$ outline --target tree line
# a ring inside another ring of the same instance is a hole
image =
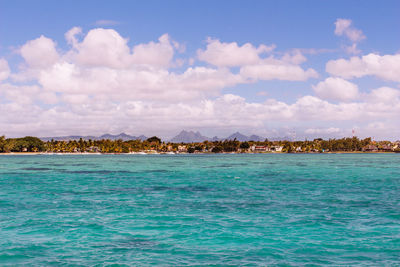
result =
[[[269,149],[279,149],[279,151],[289,153],[302,152],[351,152],[364,151],[371,147],[377,150],[388,150],[388,148],[396,148],[393,143],[386,141],[374,142],[370,138],[360,139],[356,137],[324,140],[320,138],[312,140],[298,141],[270,141],[266,139],[265,141],[251,141],[241,142],[237,140],[209,141],[190,143],[176,143],[164,142],[159,138],[155,136],[143,141],[139,140],[127,140],[129,141],[104,139],[100,140],[87,140],[81,139],[77,140],[63,141],[50,140],[45,142],[36,137],[29,136],[21,138],[6,138],[0,135],[0,152],[43,152],[66,153],[90,152],[107,153],[125,153],[146,151],[167,152],[186,152],[190,153],[203,152],[223,153],[236,152],[253,152],[255,147],[270,151]]]

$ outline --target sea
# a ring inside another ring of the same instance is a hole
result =
[[[400,266],[400,154],[239,154],[189,155],[0,155],[0,266],[243,266]]]

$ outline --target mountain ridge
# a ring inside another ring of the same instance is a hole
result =
[[[266,138],[253,134],[248,136],[243,134],[238,131],[232,134],[225,138],[221,138],[217,136],[212,137],[208,137],[203,135],[198,131],[189,131],[183,130],[171,139],[167,140],[172,143],[192,143],[208,141],[214,142],[212,141],[237,140],[242,142],[249,141],[264,141]],[[149,138],[144,135],[135,136],[127,134],[123,132],[122,133],[113,135],[108,133],[97,136],[89,135],[85,136],[75,135],[64,136],[46,137],[39,137],[43,141],[69,141],[78,140],[81,138],[85,140],[98,140],[105,139],[116,140],[120,139],[124,141],[133,140],[139,140],[143,141]],[[289,140],[289,137],[286,136],[281,138],[279,137],[271,138],[267,139],[271,141]]]
[[[143,136],[145,135],[135,136],[129,135],[125,133],[122,133],[114,135],[108,133],[98,136],[92,136],[90,135],[86,136],[72,135],[66,136],[46,137],[42,137],[38,138],[44,141],[52,141],[50,140],[59,141],[69,141],[78,140],[81,138],[84,140],[90,140],[88,139],[95,140],[108,139],[112,140],[116,140],[120,139],[124,141],[131,140],[139,140],[143,141],[147,139],[149,137]]]

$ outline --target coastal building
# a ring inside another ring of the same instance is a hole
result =
[[[187,147],[184,145],[179,145],[178,148],[178,152],[187,152]]]
[[[388,144],[385,144],[378,148],[380,151],[388,152],[392,151],[392,146]]]
[[[271,151],[280,152],[282,152],[283,148],[283,146],[272,146],[271,149]]]
[[[265,152],[269,151],[269,148],[266,146],[255,146],[255,151],[258,152]]]
[[[397,141],[393,143],[393,151],[395,149],[399,149],[400,147],[400,141]]]
[[[363,152],[376,152],[378,151],[378,147],[374,145],[368,145],[363,148],[362,149]]]

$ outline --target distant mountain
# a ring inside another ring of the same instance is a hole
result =
[[[182,130],[179,134],[171,139],[170,142],[177,143],[185,143],[202,142],[206,140],[210,140],[211,139],[207,137],[200,134],[200,132],[188,131]]]
[[[143,135],[138,136],[140,137],[128,135],[124,133],[121,133],[117,135],[107,134],[105,134],[95,139],[98,139],[96,140],[103,139],[118,140],[120,139],[124,141],[131,140],[142,140],[142,141],[147,139],[147,137]]]
[[[216,136],[214,136],[210,141],[214,142],[215,141],[221,141],[221,138],[219,138]]]
[[[204,136],[199,132],[189,131],[182,130],[179,134],[170,140],[170,142],[177,143],[185,143],[202,142],[206,140],[213,141],[211,142],[218,141],[229,140],[233,140],[235,139],[242,142],[247,141],[263,141],[266,139],[265,138],[255,135],[247,136],[237,132],[225,138],[220,138],[216,136],[215,136],[211,138]]]
[[[247,141],[249,141],[249,137],[238,132],[235,133],[226,138],[226,140],[233,140],[235,139],[242,142]]]
[[[115,140],[122,139],[123,141],[132,140],[142,140],[142,141],[147,139],[147,137],[143,135],[138,136],[138,137],[125,134],[126,133],[120,133],[122,134],[115,135],[109,134],[105,134],[98,137],[94,136],[71,136],[51,137],[45,137],[39,138],[43,141],[52,141],[50,140],[58,141],[69,141],[78,140],[81,138],[85,140],[89,140],[89,139],[93,140],[97,140],[106,139]]]
[[[139,140],[143,141],[148,139],[149,138],[143,135],[138,136],[136,139],[132,139],[134,140]]]
[[[210,138],[203,135],[198,131],[188,131],[182,130],[179,134],[171,139],[170,142],[177,143],[187,143],[202,142],[207,140],[212,141],[234,140],[235,139],[242,142],[247,141],[264,141],[265,138],[255,135],[246,136],[238,132],[234,133],[226,138],[220,138],[216,136]],[[105,139],[116,140],[120,139],[124,141],[131,140],[139,140],[143,141],[149,138],[143,135],[135,136],[129,135],[125,133],[121,133],[116,135],[110,134],[104,134],[98,137],[94,136],[79,136],[75,135],[67,136],[49,137],[45,137],[39,138],[43,141],[51,141],[52,139],[56,141],[67,141],[78,140],[81,138],[85,140],[98,140]],[[269,139],[270,141],[281,140],[292,140],[287,136],[280,138],[273,138]]]
[[[257,135],[252,135],[250,136],[249,137],[249,141],[265,141],[265,138],[261,137]]]

